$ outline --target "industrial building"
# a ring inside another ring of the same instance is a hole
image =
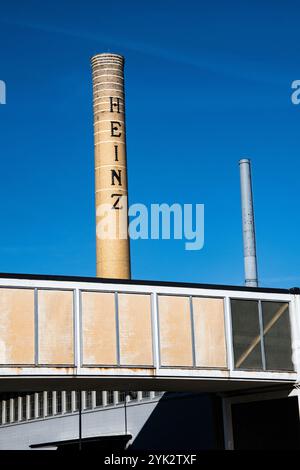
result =
[[[255,440],[259,434],[250,427],[248,414],[263,426],[270,427],[272,446],[294,445],[298,438],[299,414],[299,321],[300,291],[296,290],[167,283],[68,278],[46,278],[41,276],[7,275],[0,278],[0,300],[3,319],[1,332],[0,373],[2,389],[0,445],[8,448],[53,447],[78,441],[78,410],[81,390],[92,390],[82,394],[82,439],[106,440],[111,446],[111,440],[126,435],[128,445],[144,449],[168,448],[169,440],[157,442],[157,426],[161,429],[175,421],[166,435],[176,434],[176,423],[182,423],[190,414],[189,429],[197,429],[197,445],[186,432],[176,444],[177,449],[193,446],[197,448],[234,448],[270,445],[268,432],[263,432],[259,444]],[[270,408],[268,418],[264,421],[264,412]],[[106,392],[102,389],[124,391]],[[130,394],[127,389],[139,391]],[[124,425],[124,407],[127,415]],[[161,396],[163,390],[170,392]]]
[[[124,58],[116,54],[100,54],[92,58],[94,99],[95,171],[97,254],[97,278],[18,274],[0,274],[0,367],[1,403],[0,449],[37,449],[86,448],[147,450],[258,449],[299,449],[300,375],[300,289],[275,289],[258,287],[250,166],[248,158],[240,160],[242,198],[245,272],[246,287],[131,280],[127,207],[124,203],[128,194],[127,181],[124,82]],[[108,238],[100,237],[103,206],[111,208],[109,223],[120,236]]]

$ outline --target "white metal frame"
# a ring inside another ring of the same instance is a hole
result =
[[[93,374],[90,367],[83,367],[82,363],[81,312],[81,291],[85,291],[151,294],[151,315],[153,338],[153,363],[154,375],[158,378],[184,378],[188,376],[193,379],[224,379],[237,380],[285,381],[292,382],[300,379],[298,373],[300,366],[300,297],[293,294],[222,289],[212,289],[189,287],[129,284],[118,284],[61,280],[42,280],[3,278],[0,281],[0,288],[19,288],[73,290],[74,294],[74,364],[72,368],[72,375],[85,377]],[[224,302],[225,327],[228,370],[223,370],[207,368],[160,367],[159,329],[157,299],[159,294],[166,295],[179,295],[200,297],[223,298]],[[291,325],[293,348],[293,357],[296,372],[245,371],[234,369],[231,316],[230,311],[230,298],[250,300],[264,300],[284,302],[290,302]],[[66,367],[44,366],[38,366],[22,366],[24,375],[34,376],[41,373],[45,376],[54,376],[66,375]],[[107,369],[107,374],[114,376],[130,376],[130,367],[115,366]],[[15,371],[13,366],[0,365],[0,376],[15,376]],[[135,370],[135,376],[153,376],[153,371],[149,370],[149,366],[138,366],[139,371]]]

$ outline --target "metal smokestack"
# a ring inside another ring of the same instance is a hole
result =
[[[243,235],[244,255],[245,285],[251,287],[257,287],[258,285],[257,263],[256,252],[255,229],[253,203],[251,176],[251,164],[249,159],[242,159],[239,161],[240,171],[241,199]]]
[[[117,54],[105,53],[96,55],[91,59],[93,79],[94,136],[95,152],[95,186],[97,237],[96,242],[97,276],[106,278],[130,279],[130,257],[128,233],[127,196],[126,134],[125,129],[124,63],[124,57]],[[103,226],[106,222],[109,234],[103,237]]]

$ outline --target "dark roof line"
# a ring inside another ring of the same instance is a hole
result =
[[[294,287],[289,289],[283,288],[251,287],[216,284],[209,284],[185,282],[177,282],[142,280],[131,279],[131,280],[90,277],[77,276],[55,275],[32,274],[14,273],[0,273],[0,278],[14,279],[33,280],[64,281],[103,283],[110,284],[139,285],[159,286],[192,288],[222,290],[232,290],[250,292],[275,293],[292,294],[300,294],[300,287]]]

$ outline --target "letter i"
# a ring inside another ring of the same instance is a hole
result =
[[[115,161],[119,161],[118,158],[118,146],[116,145],[114,145],[115,151]]]

